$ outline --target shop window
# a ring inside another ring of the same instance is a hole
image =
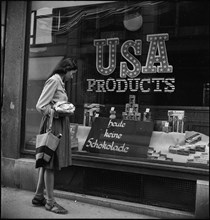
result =
[[[75,79],[66,86],[70,101],[76,106],[75,114],[71,118],[72,123],[85,127],[85,106],[92,103],[100,105],[100,116],[109,118],[111,107],[115,107],[117,118],[121,118],[126,105],[129,101],[130,95],[134,95],[142,116],[146,107],[165,107],[172,110],[174,106],[187,107],[194,106],[198,107],[206,106],[203,97],[208,97],[206,90],[209,80],[209,24],[207,20],[209,5],[208,0],[201,3],[190,1],[178,1],[174,2],[164,1],[140,1],[131,2],[127,1],[96,2],[85,5],[81,2],[71,1],[67,2],[60,1],[58,5],[55,1],[51,4],[47,2],[39,4],[35,2],[32,3],[30,34],[30,41],[28,65],[28,73],[26,119],[26,142],[25,149],[34,151],[35,136],[38,132],[41,116],[36,110],[35,106],[42,89],[44,83],[60,59],[64,57],[75,57],[78,61],[78,73]],[[88,125],[83,132],[88,132]],[[153,112],[154,117],[158,112]],[[168,117],[166,112],[164,118]],[[81,127],[77,130],[81,132]],[[195,28],[192,24],[196,24]],[[78,153],[76,148],[75,153]]]

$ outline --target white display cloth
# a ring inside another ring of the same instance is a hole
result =
[[[190,154],[189,156],[177,154],[169,153],[169,146],[178,144],[180,145],[184,145],[185,143],[185,139],[190,136],[196,133],[199,133],[201,136],[201,140],[195,144],[198,145],[207,145],[205,149],[205,152],[209,154],[209,148],[207,144],[209,143],[209,136],[203,134],[198,132],[192,131],[186,131],[185,133],[171,132],[167,133],[165,132],[153,131],[149,147],[154,148],[155,151],[157,152],[161,151],[161,153],[166,154],[168,155],[166,156],[173,158],[173,162],[179,162],[186,163],[187,161],[187,159],[192,158],[197,155],[201,156],[202,152],[197,152],[197,150],[195,154]]]
[[[189,156],[177,154],[169,153],[169,146],[178,144],[180,145],[184,145],[185,143],[185,139],[190,136],[196,133],[199,133],[201,136],[201,141],[200,141],[195,144],[200,145],[206,144],[205,152],[209,154],[209,145],[208,147],[209,140],[209,136],[203,134],[198,132],[194,131],[186,131],[185,133],[171,132],[168,133],[164,132],[157,131],[153,131],[152,134],[149,147],[153,148],[157,152],[161,151],[162,154],[167,154],[167,157],[173,158],[173,162],[177,162],[186,163],[188,159],[193,158],[195,157],[193,156],[199,156],[204,152],[197,152],[196,150],[195,154],[190,154]],[[79,143],[78,150],[81,151],[87,137],[90,131],[91,127],[81,126],[79,126],[78,129],[77,136]]]

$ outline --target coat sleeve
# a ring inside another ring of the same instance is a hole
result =
[[[43,89],[41,94],[36,105],[36,109],[41,113],[44,115],[50,114],[52,101],[56,90],[58,86],[58,82],[54,79],[53,78],[49,78],[46,82]]]

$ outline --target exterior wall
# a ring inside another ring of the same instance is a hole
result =
[[[7,158],[3,157],[1,161],[1,168],[2,166],[1,175],[1,184],[5,185],[6,186],[28,190],[35,192],[36,188],[36,185],[38,177],[38,170],[34,168],[35,166],[35,160],[33,159],[29,159],[23,158],[17,159]]]
[[[3,91],[3,103],[1,115],[2,120],[1,123],[1,137],[2,155],[5,157],[16,158],[16,159],[20,157],[20,145],[21,129],[23,129],[21,111],[22,113],[22,106],[23,84],[24,65],[25,47],[26,19],[27,1],[7,1],[8,7],[6,23],[5,50],[4,76],[3,83],[4,84]]]
[[[20,159],[15,159],[7,158],[3,157],[1,163],[2,168],[1,177],[1,184],[12,187],[16,187],[21,189],[33,191],[34,192],[35,190],[38,174],[36,169],[34,169],[35,163],[35,159],[28,159],[24,158]],[[165,209],[161,212],[158,207],[150,207],[151,210],[147,214],[154,212],[154,216],[161,218],[166,218],[166,216],[170,216],[170,218],[177,218],[208,219],[209,215],[209,181],[199,180],[197,182],[197,187],[196,198],[195,205],[196,203],[195,213],[188,213],[191,215],[187,215],[184,211],[180,216],[177,216],[177,212],[169,209]],[[68,173],[69,176],[74,176],[74,181],[78,183],[78,174],[82,185],[84,181],[84,172],[81,172],[82,168],[80,166],[79,173],[74,173],[75,169],[72,168],[72,173]],[[145,205],[143,205],[145,209],[138,213],[145,213],[150,209]],[[63,173],[60,173],[60,179]],[[77,200],[79,201],[80,196]],[[62,177],[65,179],[65,176]],[[57,195],[60,196],[60,194]],[[71,199],[71,194],[70,197]],[[87,202],[89,201],[84,201]],[[132,206],[133,207],[136,205]]]
[[[195,212],[196,218],[201,219],[208,219],[209,217],[209,181],[204,181],[198,180],[197,183],[196,201],[196,214]]]

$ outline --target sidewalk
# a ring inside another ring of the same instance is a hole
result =
[[[121,211],[111,208],[85,203],[72,200],[61,198],[56,197],[57,202],[68,210],[68,214],[64,215],[57,214],[47,211],[46,211],[44,207],[34,207],[31,202],[34,194],[30,191],[21,190],[16,188],[2,187],[1,185],[1,219],[12,219],[10,218],[19,219],[39,219],[46,218],[53,219],[60,218],[69,219],[79,219],[83,218],[98,219],[102,218],[106,219],[110,218],[115,219],[157,219],[157,218],[145,215],[138,214],[124,211]]]

